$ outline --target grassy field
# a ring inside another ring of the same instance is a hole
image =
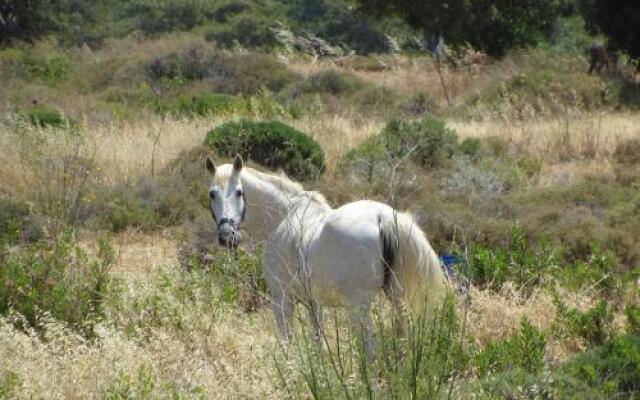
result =
[[[432,60],[415,56],[351,56],[324,60],[298,54],[266,54],[221,50],[189,33],[152,39],[117,39],[98,49],[61,49],[49,43],[0,51],[0,173],[1,263],[0,286],[0,398],[377,398],[423,396],[446,398],[638,398],[640,370],[640,250],[636,244],[640,233],[640,121],[638,84],[616,74],[586,75],[586,61],[580,55],[559,55],[540,49],[516,52],[486,65],[461,60],[445,67],[444,76],[454,103],[448,107]],[[378,357],[369,370],[359,365],[363,357],[348,336],[341,312],[330,313],[327,344],[320,351],[308,342],[302,316],[294,345],[280,343],[259,282],[259,250],[250,245],[238,256],[215,248],[214,228],[205,208],[207,179],[202,162],[204,136],[210,129],[241,119],[283,122],[312,137],[324,150],[325,172],[319,179],[305,182],[305,187],[322,191],[333,206],[366,197],[391,203],[414,214],[438,253],[457,253],[462,261],[458,267],[471,281],[469,294],[454,301],[455,318],[443,311],[434,320],[409,332],[407,339],[393,337],[389,307],[381,298],[376,307]],[[385,160],[377,159],[368,178],[348,164],[352,153],[376,158],[361,148],[380,136],[394,117],[409,121],[439,119],[455,134],[452,144],[427,163],[406,159],[392,178]],[[385,346],[396,346],[403,355],[387,364]],[[92,298],[89,312],[76,303],[84,294]],[[424,364],[419,363],[411,348],[425,348]],[[222,76],[216,68],[197,70],[204,65],[225,65]],[[84,279],[73,275],[74,268],[82,268]],[[337,344],[348,354],[335,356]]]

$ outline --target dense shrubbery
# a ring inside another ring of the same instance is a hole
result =
[[[113,251],[106,242],[100,240],[97,260],[89,256],[86,251],[76,244],[74,232],[67,232],[53,242],[39,242],[30,246],[23,250],[6,254],[0,253],[0,314],[6,315],[14,311],[24,317],[25,327],[40,328],[46,313],[63,322],[87,336],[92,336],[95,324],[104,314],[103,304],[110,281],[109,270],[115,259]],[[22,320],[18,318],[15,323],[20,324]]]
[[[511,235],[508,245],[504,248],[493,248],[477,245],[472,247],[468,268],[472,280],[476,285],[483,286],[498,290],[508,281],[514,282],[521,289],[528,291],[542,283],[544,279],[550,278],[561,265],[561,258],[543,239],[542,244],[537,246],[531,243],[520,226],[514,226]]]
[[[333,70],[325,70],[312,75],[302,86],[302,91],[309,92],[328,93],[337,96],[347,94],[363,87],[364,83],[354,76]]]
[[[228,95],[205,92],[197,95],[182,95],[177,98],[170,107],[173,114],[177,116],[200,117],[223,114],[232,110],[236,102],[234,98]]]
[[[282,169],[289,175],[298,180],[305,180],[317,178],[322,172],[324,168],[324,154],[320,146],[310,137],[289,126],[277,121],[265,122],[254,122],[246,120],[241,120],[237,122],[230,122],[219,126],[207,133],[204,143],[220,155],[227,156],[233,156],[239,154],[248,159],[273,169]]]
[[[502,372],[517,368],[533,373],[540,372],[545,365],[545,361],[544,357],[545,353],[546,340],[543,334],[536,329],[528,320],[524,319],[521,322],[521,329],[519,333],[503,341],[489,343],[480,353],[475,356],[475,365],[480,376],[485,376],[491,373]]]
[[[422,167],[429,168],[440,166],[457,151],[457,136],[455,132],[445,127],[444,121],[429,117],[418,121],[404,121],[395,119],[388,122],[380,134],[370,137],[357,147],[347,153],[342,163],[342,170],[348,174],[355,174],[371,182],[375,176],[386,177],[385,173],[380,173],[380,168],[388,168],[395,164],[410,160]]]
[[[34,213],[31,206],[25,202],[8,197],[0,196],[0,245],[5,243],[10,244],[25,242],[34,242],[44,237],[44,228],[42,219]]]
[[[193,48],[182,53],[169,55],[155,60],[147,66],[147,75],[152,81],[165,82],[184,80],[206,80],[214,91],[222,93],[250,95],[259,93],[265,89],[276,92],[298,79],[297,75],[271,55],[255,53],[249,54],[236,54],[208,53],[197,48]]]
[[[603,344],[575,357],[561,367],[561,371],[587,386],[599,391],[601,395],[628,398],[633,398],[640,390],[640,336],[630,334],[613,338]]]
[[[583,311],[572,308],[568,308],[560,298],[556,297],[555,302],[558,313],[561,319],[557,327],[561,334],[565,334],[582,338],[590,346],[603,344],[610,340],[614,333],[614,329],[612,324],[614,316],[609,306],[605,300],[601,300],[591,308]]]
[[[395,119],[388,122],[381,134],[372,137],[357,148],[350,151],[346,156],[347,160],[353,160],[362,157],[374,160],[400,160],[407,157],[422,167],[429,168],[441,165],[444,161],[452,156],[456,150],[457,138],[455,132],[445,127],[444,122],[435,118],[427,118],[417,121],[404,121]]]

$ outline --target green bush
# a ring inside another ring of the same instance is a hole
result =
[[[612,289],[615,285],[615,271],[616,263],[614,258],[609,254],[601,250],[593,244],[589,253],[585,260],[576,260],[572,262],[567,262],[562,269],[557,270],[557,275],[560,281],[565,287],[576,290],[582,289],[587,285],[604,289]]]
[[[9,197],[0,196],[0,245],[5,243],[12,244],[23,242],[32,242],[40,240],[44,235],[44,225],[42,219],[33,213],[33,211],[29,204]]]
[[[317,73],[309,77],[307,81],[302,86],[303,91],[315,93],[327,93],[338,96],[351,93],[363,87],[364,83],[359,79],[351,74],[341,73],[335,70],[326,70]]]
[[[245,120],[223,124],[208,132],[203,143],[220,155],[229,157],[239,154],[248,159],[273,169],[282,169],[289,175],[299,180],[306,180],[318,177],[324,168],[324,154],[320,146],[310,137],[289,126],[277,121],[263,122],[254,122]]]
[[[233,97],[227,95],[207,92],[196,95],[182,95],[177,98],[170,107],[173,114],[177,116],[200,117],[204,117],[221,114],[228,112],[234,108],[236,101]]]
[[[489,247],[479,244],[472,246],[469,261],[468,270],[474,284],[490,288],[498,291],[506,281],[515,282],[518,287],[529,293],[535,286],[541,284],[559,269],[562,261],[558,252],[550,247],[547,241],[543,239],[540,244],[536,245],[527,238],[521,226],[517,225],[512,228],[510,239],[507,246],[494,248]]]
[[[396,119],[390,121],[379,135],[373,136],[354,149],[348,152],[346,156],[346,161],[354,161],[362,158],[374,161],[398,160],[408,157],[420,166],[427,168],[438,166],[453,155],[456,149],[457,139],[455,132],[445,127],[444,121],[429,117],[424,119],[415,121],[404,121]]]
[[[603,398],[619,397],[631,399],[640,392],[640,336],[630,334],[614,338],[591,350],[586,353],[578,355],[561,367],[562,372],[569,376],[575,377],[583,383],[593,388],[604,394]]]
[[[11,312],[16,312],[23,316],[27,325],[34,328],[41,328],[40,319],[43,313],[48,313],[54,318],[67,324],[88,337],[92,337],[95,324],[104,314],[103,302],[107,293],[110,281],[109,270],[115,259],[114,252],[106,241],[100,241],[97,258],[90,257],[86,251],[76,243],[74,233],[68,231],[53,242],[38,242],[19,252],[12,252],[0,258],[0,314],[6,315]]]
[[[48,85],[54,86],[67,78],[71,70],[71,61],[67,55],[53,50],[49,50],[45,52],[34,49],[25,48],[20,50],[15,53],[15,57],[6,61],[11,69],[18,75],[26,79],[30,79],[34,78],[42,81]]]
[[[159,226],[156,215],[150,207],[145,207],[139,199],[122,197],[111,197],[102,208],[99,218],[102,226],[106,227],[114,233],[121,232],[129,228],[135,228],[143,230],[150,230]]]
[[[491,373],[502,372],[517,368],[533,373],[539,372],[545,367],[544,353],[545,355],[546,340],[543,334],[536,329],[525,317],[521,322],[521,329],[519,333],[503,341],[493,342],[488,345],[479,353],[475,356],[475,365],[480,376],[485,376]]]
[[[628,304],[625,308],[625,314],[627,318],[628,330],[629,333],[640,336],[640,307],[636,305],[632,304]]]
[[[482,148],[482,143],[479,139],[475,138],[466,138],[459,144],[458,148],[461,153],[469,157],[474,158],[479,155]]]
[[[560,324],[562,324],[559,328],[566,331],[570,335],[574,335],[584,339],[589,345],[602,345],[612,337],[614,331],[613,324],[614,315],[610,308],[605,300],[601,300],[593,307],[585,311],[579,311],[578,309],[568,308],[560,298],[556,296],[554,302],[561,318]]]
[[[72,124],[74,122],[57,109],[45,106],[34,106],[20,115],[34,126],[43,127],[64,127]]]
[[[131,228],[149,231],[169,226],[174,226],[185,220],[193,218],[200,209],[201,205],[197,197],[204,192],[203,188],[199,194],[196,190],[202,186],[192,176],[193,166],[186,162],[181,163],[177,162],[158,172],[157,176],[143,178],[130,185],[121,185],[108,189],[103,195],[106,200],[95,205],[98,216],[98,222],[100,226],[108,228],[113,232],[118,232]],[[184,171],[176,170],[176,166],[188,169],[188,178]],[[198,165],[201,173],[201,161]]]

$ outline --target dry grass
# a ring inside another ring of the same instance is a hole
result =
[[[357,62],[361,57],[352,62],[349,57],[336,60],[326,59],[316,59],[305,57],[298,57],[288,61],[288,66],[293,70],[306,77],[318,72],[330,69],[351,73],[365,81],[374,85],[385,87],[395,92],[406,95],[427,94],[442,106],[446,106],[446,101],[437,71],[432,58],[428,57],[379,56],[366,61],[370,68],[361,65]],[[453,68],[447,65],[442,65],[442,72],[450,95],[456,105],[466,97],[471,86],[477,84],[480,68],[476,66],[467,68]]]
[[[176,392],[188,397],[196,397],[199,392],[206,398],[272,398],[280,396],[272,360],[275,350],[276,333],[269,309],[261,309],[255,314],[246,314],[237,309],[222,305],[204,312],[201,308],[180,304],[187,329],[177,330],[170,326],[153,327],[147,339],[134,339],[123,336],[122,330],[108,324],[100,325],[98,343],[87,342],[53,321],[49,323],[46,338],[18,331],[4,318],[0,318],[0,376],[9,371],[18,374],[21,383],[16,398],[102,398],[106,391],[114,389],[124,373],[129,376],[134,390],[140,385],[138,378],[141,368],[148,368],[155,382],[153,397],[166,395],[167,385],[173,386]],[[521,319],[525,316],[540,330],[549,331],[556,318],[551,295],[540,289],[525,301],[513,287],[505,286],[500,294],[472,289],[467,324],[470,334],[481,347],[494,340],[505,338],[518,330]],[[157,279],[159,272],[175,278],[181,272],[175,260],[175,243],[160,235],[150,235],[128,232],[115,237],[115,246],[119,255],[114,271],[124,282],[124,302],[129,304],[164,289],[159,289]],[[548,357],[554,362],[562,361],[580,349],[577,343],[551,340]],[[567,305],[583,307],[593,301],[582,295],[566,296]],[[119,319],[130,318],[126,312]]]
[[[511,151],[517,154],[530,156],[543,161],[540,181],[541,185],[564,184],[569,183],[586,176],[614,176],[611,160],[611,156],[617,144],[627,139],[640,137],[640,115],[636,113],[624,113],[602,112],[594,114],[576,114],[558,118],[536,119],[521,121],[507,121],[487,120],[479,122],[473,121],[469,122],[449,121],[447,125],[456,130],[461,138],[482,138],[497,137],[507,142]]]
[[[126,309],[132,304],[162,293],[167,310],[178,306],[185,329],[178,329],[168,323],[152,327],[148,336],[141,338],[124,336],[122,328],[108,323],[100,325],[98,342],[89,342],[69,331],[54,321],[48,322],[45,337],[16,330],[6,317],[0,317],[0,378],[9,372],[17,374],[20,384],[13,394],[17,398],[81,399],[92,398],[103,398],[106,392],[115,390],[125,374],[129,377],[133,391],[141,391],[140,371],[147,368],[155,384],[150,398],[170,397],[174,392],[188,398],[218,398],[222,399],[245,398],[268,398],[281,397],[274,385],[275,379],[270,357],[276,338],[268,309],[249,315],[224,303],[203,311],[202,306],[211,303],[210,299],[197,298],[194,303],[181,304],[161,287],[160,274],[178,282],[182,273],[175,260],[175,244],[158,235],[149,236],[128,232],[115,237],[115,246],[119,256],[114,271],[122,281],[124,310],[112,309],[110,320],[118,320],[120,325],[139,317]]]

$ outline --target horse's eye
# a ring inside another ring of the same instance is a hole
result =
[[[213,190],[212,189],[209,193],[210,198],[213,199],[215,198],[215,191]]]
[[[242,190],[238,189],[237,191],[236,189],[236,196],[238,197],[242,197],[243,193]]]

